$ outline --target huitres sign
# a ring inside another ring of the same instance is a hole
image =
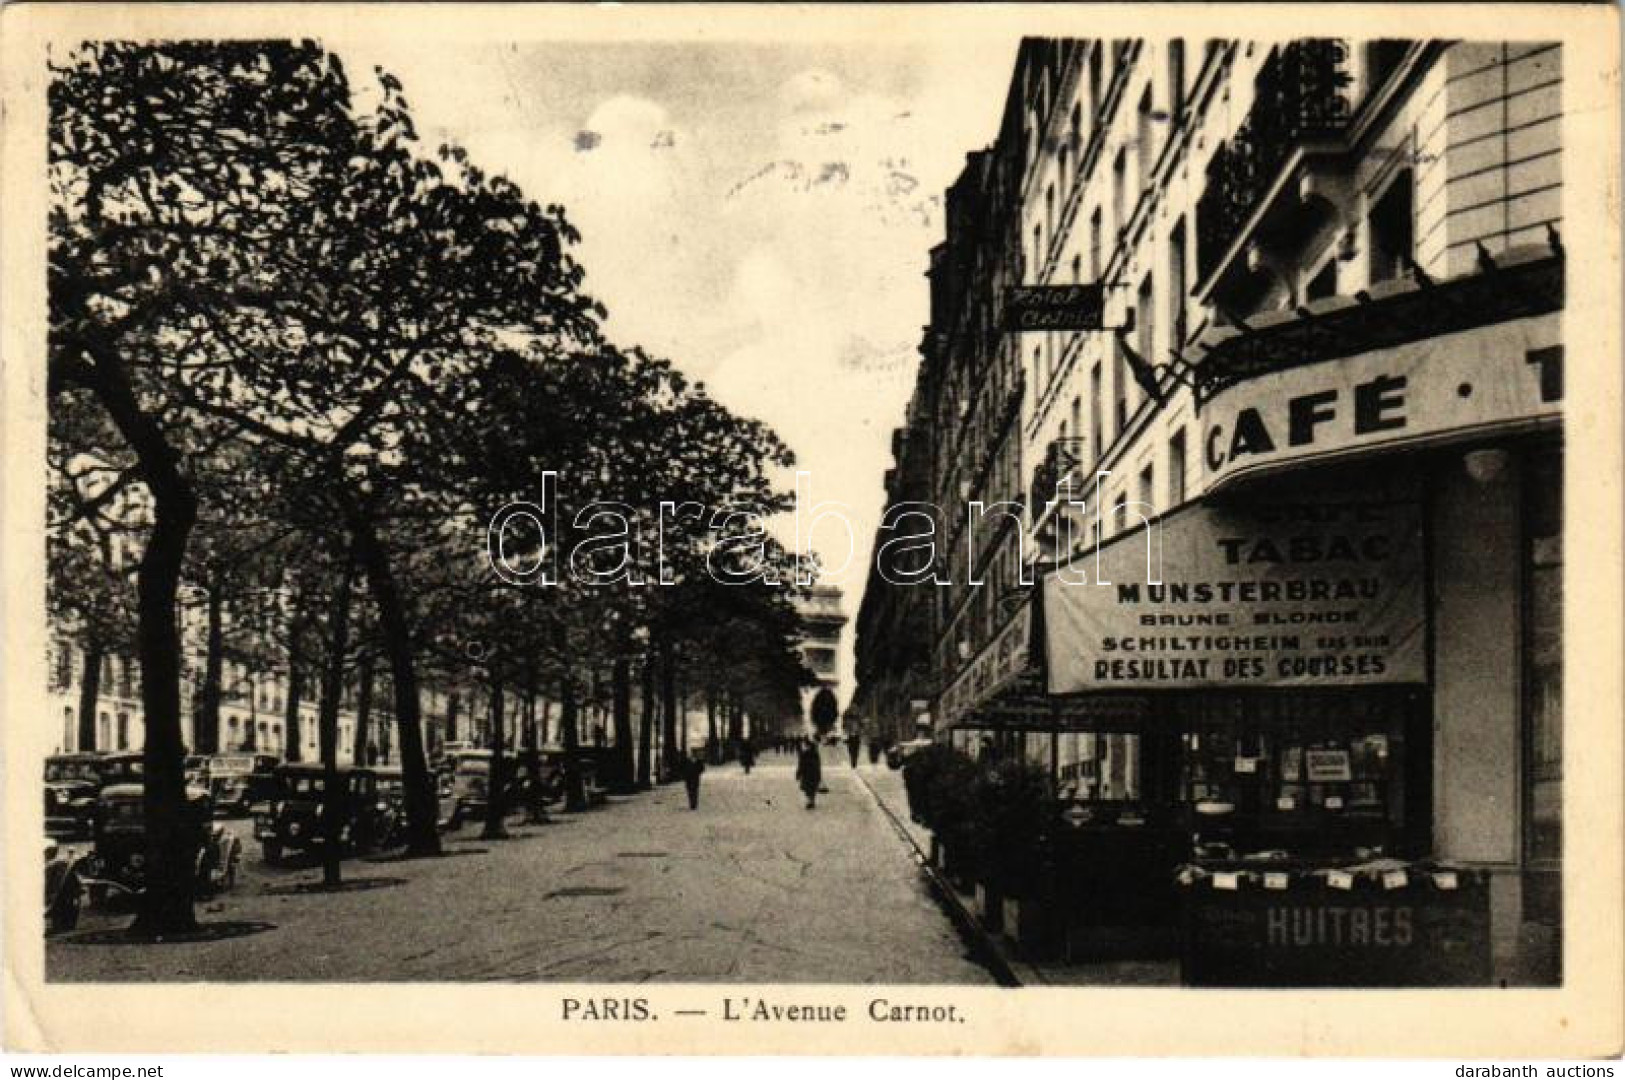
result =
[[[1223,390],[1201,407],[1200,415],[1207,490],[1212,491],[1244,475],[1321,458],[1469,437],[1559,422],[1562,409],[1561,313],[1551,313],[1429,338],[1328,363],[1303,364],[1248,378]]]
[[[1013,286],[1004,289],[1003,324],[1006,331],[1055,331],[1099,330],[1103,328],[1104,310],[1104,287],[1099,284],[1077,284],[1073,285]]]
[[[1048,690],[1053,694],[1157,688],[1288,687],[1415,683],[1425,681],[1425,630],[1420,515],[1415,503],[1352,502],[1239,508],[1194,506],[1115,541],[1044,578],[1043,593]]]

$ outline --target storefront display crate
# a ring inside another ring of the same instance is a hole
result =
[[[1186,985],[1213,987],[1392,987],[1481,986],[1490,984],[1489,880],[1483,872],[1385,861],[1349,867],[1227,866],[1185,867],[1179,874],[1183,905],[1181,956],[1182,980]]]

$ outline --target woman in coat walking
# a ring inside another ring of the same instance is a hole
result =
[[[806,808],[814,809],[816,795],[821,787],[821,762],[817,745],[812,739],[804,739],[799,750],[796,773],[796,777],[802,790],[806,797]]]

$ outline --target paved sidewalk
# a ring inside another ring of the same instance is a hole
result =
[[[990,973],[973,961],[891,824],[849,768],[829,755],[824,773],[830,792],[809,812],[795,787],[790,759],[768,755],[749,777],[732,765],[707,772],[698,811],[688,811],[680,785],[669,786],[541,827],[515,826],[512,840],[487,842],[468,829],[448,843],[448,858],[351,860],[345,864],[346,892],[309,892],[320,872],[312,868],[264,868],[253,845],[245,854],[246,878],[235,891],[205,905],[200,915],[225,935],[218,940],[140,946],[108,942],[129,917],[88,916],[78,932],[47,944],[48,978],[78,981],[263,980],[419,980],[686,981],[990,984]]]

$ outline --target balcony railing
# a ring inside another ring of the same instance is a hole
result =
[[[1255,81],[1255,101],[1236,135],[1217,148],[1206,170],[1206,184],[1197,209],[1199,275],[1205,279],[1219,264],[1271,188],[1292,153],[1305,143],[1337,138],[1345,132],[1351,114],[1346,43],[1336,39],[1300,39],[1273,50]]]

